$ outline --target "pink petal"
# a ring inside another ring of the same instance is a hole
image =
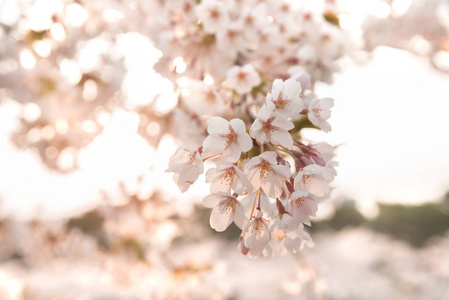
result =
[[[228,212],[225,206],[221,204],[217,205],[212,211],[210,218],[210,226],[218,232],[221,232],[227,229],[228,226],[232,223],[233,219],[233,214],[229,213]]]

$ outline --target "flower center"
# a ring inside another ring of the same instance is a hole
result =
[[[263,222],[261,219],[257,219],[257,217],[254,221],[253,225],[251,227],[251,233],[260,234],[260,232],[264,229]]]
[[[280,241],[281,240],[285,238],[287,236],[285,232],[281,231],[277,232],[279,233],[272,233],[273,237]]]
[[[233,181],[233,180],[235,173],[234,169],[232,168],[228,168],[230,169],[226,169],[222,180],[228,183],[228,184]]]
[[[310,183],[313,179],[314,178],[314,174],[310,174],[306,175],[303,175],[302,181],[304,185],[306,185],[310,184]]]
[[[226,139],[226,144],[229,145],[235,143],[237,140],[238,135],[237,134],[235,131],[231,130],[231,132],[227,134],[224,135],[225,141]]]
[[[244,72],[240,71],[237,76],[238,80],[241,81],[245,81],[246,79],[247,74]]]
[[[211,18],[216,19],[218,19],[220,16],[220,12],[218,10],[214,9],[210,11],[210,14]]]
[[[190,156],[189,154],[188,161],[187,163],[191,165],[196,166],[198,164],[198,160],[196,158],[197,151],[194,151]]]
[[[261,178],[265,178],[268,174],[272,172],[272,169],[270,165],[267,161],[263,160],[260,164],[259,166],[259,170]]]
[[[224,200],[221,205],[226,209],[226,214],[235,214],[236,207],[236,202],[232,199],[227,199],[229,200]]]
[[[288,103],[287,101],[287,97],[281,93],[280,93],[277,100],[274,103],[277,108],[284,108],[286,107]]]
[[[292,201],[292,204],[298,207],[299,207],[303,206],[304,202],[304,198],[302,197],[301,197],[297,199]]]
[[[270,135],[273,130],[274,130],[274,126],[271,124],[271,120],[270,119],[262,123],[262,130],[266,135]]]
[[[315,116],[318,118],[320,118],[320,108],[318,107],[315,108],[311,111],[313,111]]]

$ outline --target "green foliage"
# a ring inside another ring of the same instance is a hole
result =
[[[369,228],[379,232],[386,233],[395,238],[406,241],[416,247],[420,247],[424,246],[428,239],[434,236],[443,235],[449,228],[449,215],[443,212],[439,205],[431,203],[427,203],[417,206],[394,205],[380,204],[379,206],[380,212],[378,217],[368,224]]]
[[[417,206],[393,204],[379,204],[379,214],[374,220],[366,220],[360,212],[356,208],[353,201],[347,201],[343,205],[336,209],[335,213],[330,219],[318,222],[312,222],[311,231],[334,230],[340,230],[346,227],[353,227],[364,226],[374,231],[386,234],[395,239],[402,240],[415,247],[423,247],[430,238],[437,236],[443,236],[449,229],[449,215],[444,209],[444,203],[427,203]]]

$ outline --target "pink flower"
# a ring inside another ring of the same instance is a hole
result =
[[[276,107],[275,111],[279,113],[285,117],[294,117],[302,111],[304,107],[302,100],[299,96],[302,90],[299,82],[293,79],[288,79],[284,82],[280,79],[276,79],[273,83],[272,89],[271,93],[268,93],[266,97],[266,102],[272,102]]]
[[[209,136],[203,141],[203,157],[208,157],[220,154],[222,155],[221,159],[235,162],[240,158],[241,152],[249,151],[252,148],[253,144],[251,137],[247,134],[245,125],[243,121],[237,118],[233,119],[229,122],[221,117],[211,117],[208,122],[208,130]]]
[[[235,90],[238,94],[245,94],[251,91],[255,87],[261,83],[261,79],[259,75],[252,65],[248,64],[242,66],[233,66],[228,69],[225,83],[225,87]]]
[[[247,165],[247,170],[248,178],[254,189],[261,187],[265,194],[270,197],[275,198],[280,197],[284,189],[284,181],[289,179],[292,176],[289,168],[283,165],[278,165],[276,158],[277,154],[271,151],[267,151],[256,157],[253,157]]]
[[[292,193],[289,202],[289,211],[294,218],[300,222],[305,224],[311,226],[310,220],[310,216],[315,216],[318,209],[317,201],[312,194],[305,190],[299,190]]]
[[[204,31],[208,33],[215,33],[229,22],[229,16],[228,7],[223,2],[215,0],[204,0],[196,7],[196,12],[197,16],[201,19],[203,26]]]
[[[261,254],[271,239],[270,235],[270,231],[267,224],[267,220],[262,218],[263,215],[261,211],[258,211],[256,217],[251,220],[247,225],[243,231],[244,246],[249,249],[253,255],[257,255]]]
[[[298,252],[304,248],[304,246],[311,247],[315,246],[309,234],[306,231],[305,233],[303,224],[299,224],[296,230],[292,231],[285,231],[278,227],[274,228],[271,233],[271,243],[276,252],[280,252],[280,255],[284,255],[289,252],[294,253]]]
[[[326,120],[330,118],[331,114],[330,108],[334,106],[333,99],[329,98],[322,99],[313,99],[310,103],[308,109],[308,117],[311,123],[319,128],[324,131],[327,132],[331,131],[331,126]]]
[[[210,226],[218,232],[221,232],[227,229],[228,226],[233,222],[240,228],[242,228],[244,224],[245,220],[245,215],[243,207],[241,203],[233,196],[227,193],[216,193],[207,196],[202,200],[202,204],[206,207],[213,208],[210,218]]]
[[[164,172],[173,172],[175,173],[173,177],[175,182],[178,186],[181,192],[184,192],[188,190],[191,184],[192,184],[197,180],[198,176],[204,172],[203,160],[197,150],[191,147],[186,146],[182,146],[177,149],[175,153],[170,159],[169,164],[169,168]]]
[[[291,76],[291,78],[297,81],[301,84],[302,90],[307,90],[311,85],[311,77],[309,73],[304,71],[300,71]]]
[[[211,193],[224,192],[230,192],[231,188],[236,193],[240,195],[248,191],[253,190],[246,176],[238,167],[231,163],[227,162],[220,161],[216,163],[217,168],[213,168],[209,169],[206,173],[206,182],[211,183],[211,187],[210,189]]]
[[[303,189],[318,197],[322,197],[329,192],[329,182],[334,178],[329,172],[327,168],[316,164],[312,164],[307,166],[301,171],[297,175],[295,179],[294,184],[295,190]]]
[[[274,112],[275,108],[275,104],[269,100],[259,111],[258,116],[252,125],[250,129],[250,135],[261,145],[265,144],[269,142],[275,145],[280,145],[288,149],[293,149],[293,140],[288,130],[294,129],[294,125],[287,119],[279,113]]]

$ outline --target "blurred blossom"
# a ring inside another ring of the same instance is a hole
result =
[[[336,211],[334,204],[342,197],[354,197],[364,201],[355,205],[367,219],[374,220],[381,213],[374,199],[397,198],[410,202],[437,197],[448,178],[441,171],[448,164],[444,133],[448,129],[441,100],[447,96],[437,88],[446,84],[449,67],[449,4],[443,1],[263,0],[74,1],[66,0],[0,0],[0,299],[334,299],[443,299],[449,297],[446,289],[449,266],[447,234],[430,240],[419,249],[361,227],[332,232],[321,229]],[[418,57],[429,63],[415,68]]]

